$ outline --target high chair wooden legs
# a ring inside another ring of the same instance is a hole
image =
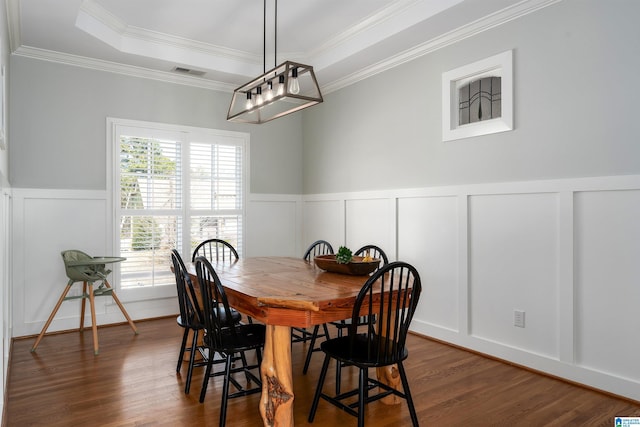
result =
[[[49,317],[30,351],[34,353],[37,347],[60,307],[63,301],[68,300],[82,298],[80,318],[80,331],[84,331],[84,323],[86,304],[86,299],[89,298],[92,324],[93,346],[95,355],[99,354],[99,348],[95,307],[95,296],[102,296],[111,295],[117,305],[131,327],[135,334],[139,334],[137,328],[120,301],[107,280],[104,280],[102,284],[95,290],[93,282],[84,281],[82,287],[82,294],[79,296],[67,296],[72,285],[77,282],[69,281],[66,287]]]

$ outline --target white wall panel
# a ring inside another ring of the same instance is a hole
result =
[[[459,288],[458,265],[458,205],[456,197],[418,197],[414,198],[400,198],[397,203],[398,215],[398,259],[412,264],[418,269],[423,287],[423,291],[415,317],[419,321],[440,327],[456,331],[458,330],[459,307],[458,300]]]
[[[640,383],[636,356],[640,351],[636,337],[640,328],[636,307],[639,300],[640,266],[636,258],[640,250],[640,175],[599,177],[482,184],[312,195],[304,195],[303,231],[315,237],[317,230],[344,230],[344,235],[353,240],[372,230],[353,221],[374,199],[381,207],[383,198],[396,207],[395,217],[397,257],[417,266],[425,286],[412,327],[413,331],[553,375],[640,401]],[[525,311],[525,328],[514,327],[514,309]]]
[[[42,322],[46,320],[68,282],[60,252],[69,249],[78,249],[95,256],[108,254],[107,248],[105,199],[85,199],[27,198],[24,201],[24,250],[22,254],[24,265],[24,286],[22,290],[25,295],[21,309],[25,323]],[[77,318],[80,310],[79,301],[68,301],[62,305],[56,317],[58,321],[70,317]],[[96,311],[98,315],[105,313],[106,298],[97,299]],[[43,221],[42,212],[47,212],[47,220]],[[76,320],[73,325],[77,327]]]
[[[346,246],[354,251],[367,244],[375,244],[385,251],[390,260],[395,259],[395,205],[387,199],[361,199],[346,201]],[[333,248],[337,251],[338,248]]]
[[[506,194],[471,196],[469,202],[469,282],[471,333],[477,337],[553,357],[558,357],[558,226],[558,196],[554,194]],[[525,328],[514,326],[514,310],[525,311]]]
[[[638,360],[640,347],[640,190],[604,191],[580,192],[575,195],[575,244],[576,354],[576,363],[587,368],[640,381],[640,364]]]
[[[67,282],[61,251],[69,249],[78,249],[93,255],[109,255],[111,238],[107,234],[107,222],[106,195],[105,191],[68,190],[14,189],[13,232],[13,284],[12,291],[14,336],[23,336],[39,333],[65,287]],[[177,313],[177,301],[173,298],[145,301],[128,301],[121,298],[129,314],[134,320],[161,316]],[[76,299],[63,303],[49,328],[49,332],[78,328],[80,313],[80,303]],[[124,316],[110,298],[96,298],[97,324],[105,324],[125,321]],[[79,292],[79,285],[75,285],[71,292]],[[85,324],[90,325],[90,317],[86,315]]]

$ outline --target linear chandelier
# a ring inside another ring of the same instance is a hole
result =
[[[234,90],[227,117],[227,121],[246,123],[261,124],[323,102],[322,95],[312,66],[306,65],[291,61],[286,61],[266,72],[266,0],[264,0],[263,70],[263,74]],[[275,11],[276,49],[274,53],[274,64],[277,60],[277,0],[275,0]]]

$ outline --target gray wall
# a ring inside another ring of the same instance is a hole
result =
[[[324,103],[304,113],[304,194],[546,179],[633,174],[640,173],[640,144],[636,141],[640,131],[638,100],[634,94],[640,62],[637,43],[640,39],[640,2],[632,0],[566,0],[435,52],[327,96]],[[442,143],[442,108],[441,83],[442,73],[510,49],[514,52],[514,131]]]
[[[98,71],[26,58],[17,56],[11,60],[11,90],[13,94],[10,104],[11,120],[10,182],[13,187],[22,188],[79,189],[106,189],[106,165],[104,160],[106,151],[106,117],[113,117],[247,132],[251,134],[250,164],[251,191],[257,193],[301,194],[301,175],[302,137],[301,116],[294,115],[260,126],[231,124],[225,121],[231,94],[227,93]]]

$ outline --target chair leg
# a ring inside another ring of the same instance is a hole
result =
[[[189,333],[189,329],[184,327],[184,331],[181,345],[180,350],[179,357],[176,369],[176,371],[178,374],[181,370],[182,365],[183,361],[184,353],[186,350],[186,343]]]
[[[304,366],[303,369],[303,374],[307,373],[313,351],[318,333],[319,329],[319,325],[315,325],[313,330],[312,335],[310,342],[309,348],[308,348]]]
[[[84,298],[84,295],[86,295],[87,289],[87,282],[85,281],[83,282],[82,293],[81,303],[80,322],[80,326],[79,330],[81,333],[84,329],[85,310],[86,308],[86,298]]]
[[[312,423],[314,419],[318,405],[322,392],[323,387],[330,361],[330,358],[328,354],[325,354],[325,357],[321,371],[316,390],[308,418],[308,422]]]
[[[231,370],[232,360],[233,358],[231,354],[226,355],[225,371],[223,385],[222,396],[222,400],[220,410],[219,427],[224,427],[226,422],[226,416],[227,406],[229,391],[229,382],[231,374]]]
[[[341,387],[341,372],[342,364],[343,363],[338,360],[336,360],[336,381],[335,385],[336,395],[337,397],[340,393]],[[337,332],[338,337],[342,337],[343,333],[342,328],[338,327]]]
[[[190,353],[190,358],[188,368],[187,377],[185,385],[185,394],[189,394],[192,376],[193,369],[195,361],[195,357],[197,345],[198,335],[199,335],[197,330],[193,330],[192,343]]]
[[[50,315],[43,328],[31,349],[31,352],[35,352],[38,345],[52,321],[71,288],[73,282],[69,282],[66,287],[53,310]]]
[[[130,317],[114,291],[112,291],[111,295],[121,311],[125,317],[130,326],[136,335],[138,334],[138,331],[134,323]],[[108,281],[105,278],[104,283],[108,288],[112,288]]]
[[[93,344],[94,350],[94,355],[99,355],[99,347],[97,329],[97,325],[95,309],[95,297],[93,291],[93,283],[88,283],[88,292],[90,301],[90,305],[92,322]]]
[[[365,407],[368,397],[368,373],[367,368],[360,368],[359,383],[359,388],[358,411],[358,427],[364,427],[365,425],[364,421],[365,415]]]
[[[419,427],[418,420],[414,405],[410,391],[408,382],[403,364],[400,362],[397,364],[400,375],[402,383],[403,389],[409,410],[412,421],[413,427]]]
[[[213,365],[214,356],[209,348],[209,354],[208,361],[206,365],[206,368],[203,379],[203,382],[199,399],[199,403],[203,403],[205,398],[206,393]]]

